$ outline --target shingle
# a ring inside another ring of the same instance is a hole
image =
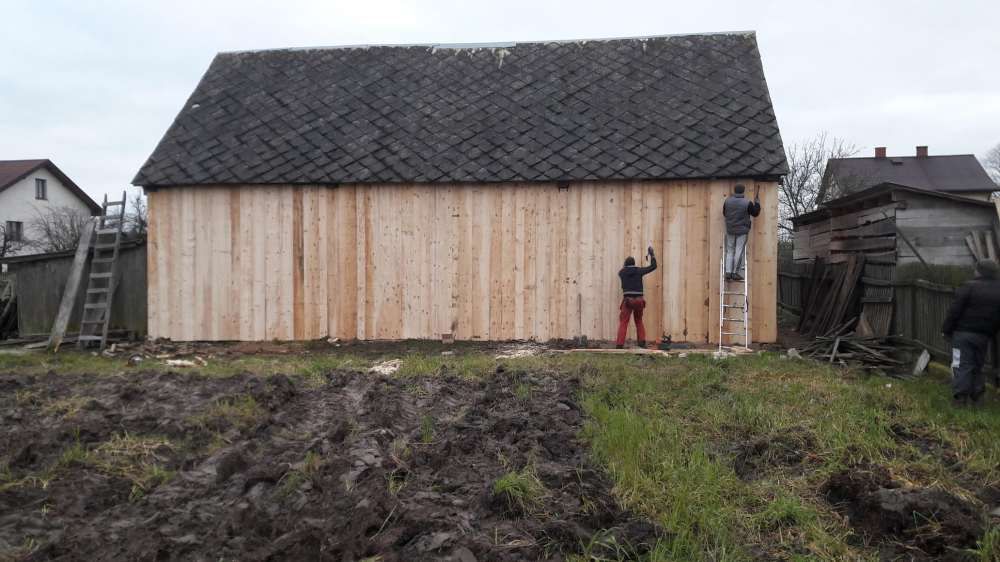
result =
[[[522,43],[500,49],[429,48],[424,46],[255,51],[219,54],[184,108],[133,181],[136,185],[155,186],[201,183],[331,183],[409,181],[501,181],[686,178],[722,176],[777,176],[786,172],[785,156],[752,32],[594,41]]]

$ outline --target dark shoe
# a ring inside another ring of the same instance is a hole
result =
[[[735,281],[743,281],[744,279],[744,277],[742,275],[738,274],[733,274],[732,276],[732,280]]]
[[[624,347],[623,345],[619,344],[617,346],[616,344],[616,349],[623,349]]]
[[[643,349],[644,349],[647,347],[645,342],[641,341],[638,341],[637,344],[638,348]]]
[[[982,394],[970,398],[969,402],[970,406],[977,408],[983,406],[984,401]]]
[[[966,408],[969,404],[969,397],[965,395],[958,395],[953,397],[952,402],[952,406],[956,408]]]

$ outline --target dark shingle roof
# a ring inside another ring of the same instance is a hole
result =
[[[60,180],[64,186],[77,196],[95,215],[102,211],[100,206],[67,176],[49,159],[27,159],[25,160],[0,160],[0,192],[32,173],[41,168],[45,168]]]
[[[786,173],[785,157],[753,32],[592,41],[527,43],[485,47],[382,46],[220,53],[133,182],[145,186],[216,183],[469,182],[777,176]]]
[[[917,188],[948,192],[976,192],[997,190],[997,188],[975,156],[971,155],[950,155],[919,157],[853,158],[830,159],[827,168],[829,177],[852,193],[866,189],[884,182],[888,182]]]

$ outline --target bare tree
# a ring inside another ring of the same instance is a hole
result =
[[[7,224],[4,222],[0,222],[0,258],[17,253],[24,247],[25,242],[21,237],[23,233],[7,232]]]
[[[42,253],[69,251],[75,250],[84,229],[90,226],[91,217],[85,212],[75,208],[62,206],[64,207],[53,207],[42,210],[36,210],[36,217],[31,223],[32,236],[29,245],[33,250]]]
[[[994,182],[1000,187],[1000,143],[999,143],[988,151],[981,160],[983,166]]]
[[[129,198],[127,208],[125,220],[125,228],[129,234],[139,237],[145,236],[148,226],[148,208],[146,199],[142,191],[140,190],[135,193],[133,197]]]
[[[820,203],[838,194],[830,192],[837,188],[826,185],[824,177],[828,160],[832,158],[842,158],[850,156],[858,152],[859,148],[843,139],[829,136],[825,131],[806,141],[789,145],[787,152],[789,171],[779,187],[779,196],[780,232],[784,237],[792,232],[791,218],[815,210]]]

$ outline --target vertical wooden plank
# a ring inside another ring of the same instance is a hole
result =
[[[160,245],[158,237],[160,233],[160,222],[157,217],[158,209],[154,208],[159,204],[156,195],[156,191],[147,194],[147,214],[148,218],[147,231],[147,290],[146,294],[147,308],[147,334],[154,339],[159,337],[160,330],[158,324],[160,313],[158,309],[160,296],[159,291],[162,285],[159,281],[159,266],[158,261],[160,254]]]
[[[214,315],[212,326],[212,339],[216,341],[233,339],[230,330],[233,314],[231,304],[233,297],[229,290],[234,265],[232,251],[232,231],[230,189],[224,186],[218,186],[211,190],[210,210],[211,218],[210,228],[213,247],[211,286]]]
[[[525,243],[525,223],[527,219],[526,204],[526,196],[529,190],[533,192],[538,189],[519,184],[514,186],[513,197],[513,246],[508,247],[507,253],[513,255],[514,272],[512,298],[513,313],[512,324],[512,338],[517,339],[527,339],[525,308],[526,304],[525,293],[526,260]]]
[[[774,342],[777,338],[777,273],[778,195],[777,184],[773,182],[760,182],[760,199],[762,208],[760,216],[754,220],[751,253],[751,288],[752,340],[758,342]],[[745,182],[749,192],[753,189],[753,182]]]
[[[575,317],[570,303],[572,290],[575,285],[577,268],[570,268],[572,257],[569,252],[577,247],[576,240],[571,246],[568,241],[570,225],[570,203],[573,199],[572,193],[577,190],[571,185],[564,189],[556,189],[556,219],[548,231],[550,240],[552,241],[554,254],[551,260],[557,266],[552,285],[554,291],[549,308],[549,315],[553,320],[551,337],[566,339],[573,337],[574,330],[571,318]]]
[[[663,262],[663,197],[665,190],[661,182],[637,182],[636,188],[641,194],[641,240],[640,251],[645,251],[645,246],[652,245],[657,254],[658,269],[644,279],[644,287],[647,297],[647,308],[644,316],[647,332],[647,340],[658,341],[663,334],[663,318],[666,311],[662,296],[664,276],[669,274]]]
[[[708,296],[708,264],[709,228],[708,211],[710,194],[707,180],[687,182],[688,226],[688,241],[684,272],[686,291],[685,313],[689,340],[696,342],[707,342],[709,329],[708,316],[709,303]]]
[[[547,244],[548,240],[542,228],[541,216],[550,221],[552,217],[549,205],[553,189],[551,185],[539,185],[526,188],[527,202],[525,206],[524,235],[524,277],[525,281],[524,294],[524,320],[526,336],[537,341],[549,340],[548,309],[546,305],[549,293],[549,287],[553,266]]]
[[[304,338],[305,334],[305,268],[304,245],[304,226],[303,222],[304,208],[304,191],[302,186],[294,186],[290,188],[291,194],[291,222],[289,226],[292,241],[291,248],[291,279],[292,305],[290,310],[292,330],[292,339],[299,340]]]
[[[476,248],[473,258],[479,262],[474,264],[475,298],[473,303],[474,311],[474,336],[484,340],[490,339],[494,325],[493,309],[499,293],[494,291],[493,275],[494,259],[500,257],[493,253],[494,216],[497,212],[496,200],[498,191],[495,186],[488,185],[478,188],[475,200],[476,210],[476,222],[473,228]]]
[[[688,330],[685,320],[685,303],[687,299],[684,269],[686,261],[687,237],[687,191],[685,182],[680,181],[665,183],[664,226],[662,259],[664,264],[662,300],[665,312],[664,317],[664,331],[671,336],[674,341],[687,341]]]
[[[709,201],[708,216],[709,220],[708,245],[708,277],[709,284],[708,294],[709,304],[706,316],[708,323],[708,341],[712,343],[718,343],[719,336],[720,274],[725,238],[725,223],[723,215],[723,207],[725,200],[731,192],[735,182],[727,180],[714,180],[709,183]],[[727,323],[727,331],[742,331],[742,326],[737,323]],[[743,340],[729,336],[723,339],[724,343],[728,345]],[[739,297],[726,298],[726,304],[739,305]],[[725,315],[735,318],[739,316],[737,309],[730,309]]]

